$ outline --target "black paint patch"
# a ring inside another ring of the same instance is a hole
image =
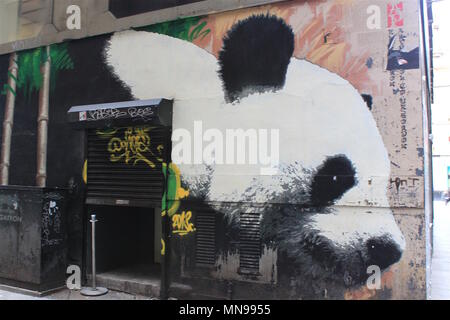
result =
[[[373,99],[371,95],[365,94],[361,94],[362,97],[365,102],[366,103],[369,110],[372,110],[373,103]]]
[[[381,270],[385,269],[399,260],[402,254],[401,250],[399,249],[397,244],[388,237],[376,237],[368,240],[366,244],[369,260],[368,258],[367,265],[375,265],[379,266]]]
[[[339,155],[329,158],[319,167],[313,179],[310,195],[311,195],[311,203],[313,206],[322,207],[328,206],[343,196],[343,194],[351,188],[356,185],[357,182],[355,177],[356,171],[349,159],[343,155]]]
[[[388,52],[388,57],[387,70],[400,70],[419,69],[419,47],[414,48],[410,51],[397,50],[392,47],[397,36],[390,37]]]
[[[252,93],[272,91],[276,91],[284,86],[287,70],[294,48],[294,34],[291,28],[281,19],[275,16],[263,15],[257,15],[241,21],[234,25],[225,37],[223,47],[219,54],[219,61],[221,68],[219,72],[222,79],[228,102],[233,102]]]
[[[131,16],[148,12],[170,8],[193,3],[204,1],[204,0],[144,0],[110,0],[109,11],[114,14],[115,17],[120,18]]]
[[[14,124],[11,140],[11,151],[9,178],[9,184],[14,185],[33,186],[36,182],[37,137],[37,130],[38,104],[39,94],[36,92],[32,93],[28,99],[23,90],[17,90],[17,95],[15,101]]]

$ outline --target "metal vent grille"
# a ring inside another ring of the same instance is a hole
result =
[[[239,244],[240,258],[240,271],[259,272],[259,262],[261,254],[261,238],[260,221],[261,215],[258,213],[240,213],[240,240]]]
[[[147,127],[130,127],[102,130],[88,130],[87,189],[87,204],[118,205],[145,207],[160,206],[163,192],[164,178],[162,171],[162,164],[165,152],[165,130]]]
[[[215,264],[216,254],[216,247],[215,236],[216,232],[215,228],[216,222],[216,217],[214,213],[199,213],[196,217],[196,265],[212,266]]]

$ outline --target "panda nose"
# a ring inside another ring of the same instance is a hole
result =
[[[400,248],[398,244],[389,237],[385,236],[380,236],[382,237],[377,237],[367,240],[366,245],[367,249],[368,265],[377,265],[382,270],[399,261],[402,254],[402,250]]]

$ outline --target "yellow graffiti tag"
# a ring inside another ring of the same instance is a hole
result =
[[[82,177],[85,184],[87,184],[87,160],[85,160],[82,171]]]
[[[150,149],[151,143],[151,139],[148,133],[151,128],[134,128],[130,127],[125,130],[124,139],[117,137],[112,137],[109,142],[108,146],[108,150],[110,153],[110,160],[113,162],[118,162],[122,160],[127,164],[130,164],[130,162],[134,165],[140,161],[147,163],[151,168],[155,168],[155,163],[148,159],[144,154],[147,153],[153,154]],[[155,156],[158,161],[162,162],[161,158]],[[159,145],[157,150],[160,150]]]
[[[172,221],[173,233],[178,235],[183,236],[187,234],[196,230],[194,227],[193,223],[189,222],[192,217],[192,212],[190,211],[186,212],[184,211],[180,214],[176,214],[172,216]]]
[[[161,237],[161,255],[164,256],[165,254],[165,242]]]

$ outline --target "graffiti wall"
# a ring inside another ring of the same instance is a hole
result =
[[[49,170],[55,185],[74,178],[75,184],[84,185],[81,176],[84,159],[82,136],[69,128],[63,119],[69,107],[75,105],[159,98],[173,99],[172,164],[163,164],[163,173],[169,175],[169,189],[163,196],[162,214],[170,220],[170,251],[162,240],[162,254],[171,256],[171,280],[191,285],[194,290],[213,292],[215,296],[311,299],[425,298],[425,236],[421,78],[419,51],[419,6],[415,1],[305,1],[295,0],[281,3],[174,21],[72,42],[54,49],[49,140]],[[33,158],[36,109],[34,103],[39,82],[25,66],[27,53],[19,53],[19,89],[15,120],[19,123],[13,140],[11,178],[17,184],[26,183],[33,173],[33,164],[21,161],[21,157]],[[367,286],[368,278],[379,270],[381,276],[376,288]],[[112,148],[114,155],[124,159],[123,146],[119,140]]]

